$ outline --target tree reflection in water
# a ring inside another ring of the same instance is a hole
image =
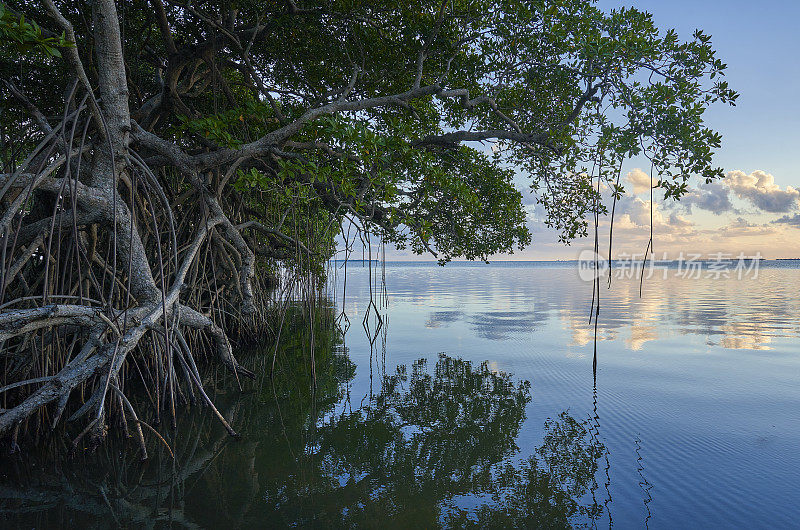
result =
[[[585,506],[580,502],[588,493],[598,466],[598,459],[603,455],[604,447],[598,442],[592,443],[585,423],[578,422],[566,412],[562,412],[557,419],[548,419],[544,426],[546,432],[542,446],[520,466],[507,465],[494,484],[493,504],[483,506],[471,513],[465,510],[457,510],[447,515],[447,526],[461,527],[546,528],[567,528],[589,519],[596,520],[601,514],[603,507],[594,501]]]
[[[565,527],[598,514],[602,507],[586,499],[603,447],[589,438],[585,424],[564,413],[546,422],[543,443],[523,464],[512,464],[519,451],[516,442],[530,398],[530,384],[515,382],[510,375],[441,354],[432,370],[423,359],[382,378],[379,392],[357,408],[348,407],[347,386],[356,371],[336,333],[314,330],[316,385],[312,392],[307,345],[311,337],[303,326],[290,326],[285,335],[274,380],[249,395],[217,393],[216,399],[241,430],[242,440],[231,440],[202,414],[187,412],[170,440],[177,457],[173,461],[160,444],[152,444],[154,457],[142,466],[132,452],[107,449],[102,453],[78,457],[56,468],[34,468],[35,454],[7,469],[0,483],[0,507],[8,524],[35,526],[199,526],[203,527],[314,526],[474,526]]]

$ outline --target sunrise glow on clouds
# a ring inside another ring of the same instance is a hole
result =
[[[666,252],[670,258],[677,258],[681,252],[710,256],[717,253],[754,255],[758,253],[767,258],[800,257],[800,190],[790,185],[782,186],[772,174],[758,169],[749,173],[732,169],[721,180],[694,185],[679,201],[665,199],[658,188],[654,189],[652,213],[653,245],[658,259]],[[616,204],[613,225],[613,254],[617,257],[644,253],[650,236],[651,218],[650,193],[650,175],[639,168],[633,168],[620,180],[627,192]],[[528,204],[529,224],[535,240],[528,249],[502,259],[573,259],[583,249],[593,247],[593,238],[580,238],[567,247],[558,242],[556,234],[544,226],[545,212],[536,204]],[[600,247],[607,250],[612,217],[604,216],[599,223]]]

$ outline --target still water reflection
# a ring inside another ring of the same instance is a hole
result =
[[[338,286],[314,330],[316,386],[312,392],[309,327],[290,318],[278,353],[275,374],[240,393],[233,382],[217,377],[215,399],[243,436],[233,441],[201,410],[186,410],[170,439],[175,460],[154,440],[151,459],[142,466],[132,444],[110,443],[98,452],[55,464],[45,454],[27,453],[24,459],[4,458],[0,495],[3,524],[30,527],[70,526],[281,527],[287,526],[508,527],[788,527],[799,524],[795,489],[800,480],[800,330],[798,324],[800,269],[763,267],[757,279],[691,279],[657,276],[647,281],[640,299],[638,281],[620,280],[601,292],[597,378],[591,374],[594,329],[588,322],[592,286],[580,281],[572,264],[419,265],[386,264],[387,299],[369,295],[383,290],[369,280],[368,269],[349,264],[346,297]],[[336,330],[343,307],[351,325],[343,338]],[[271,364],[272,350],[249,359],[251,364]]]

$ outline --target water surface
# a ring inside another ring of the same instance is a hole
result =
[[[338,266],[330,303],[316,306],[314,314],[330,325],[314,334],[313,364],[317,387],[311,392],[311,339],[307,325],[288,325],[276,359],[276,374],[240,392],[228,378],[217,382],[216,400],[243,437],[231,441],[203,410],[184,410],[177,432],[169,437],[177,458],[171,459],[160,443],[152,442],[153,458],[143,466],[137,462],[134,444],[112,443],[95,454],[53,465],[37,459],[9,459],[0,486],[0,506],[7,520],[26,527],[134,525],[222,527],[253,526],[476,526],[707,527],[791,527],[799,525],[796,485],[800,483],[800,299],[800,272],[793,262],[763,262],[756,277],[707,274],[681,276],[668,266],[645,280],[640,298],[638,278],[618,278],[600,290],[596,378],[591,370],[596,333],[589,320],[593,286],[580,280],[574,263],[418,264],[390,263],[368,267],[349,262],[344,292],[344,268]],[[248,361],[272,363],[271,348]],[[337,324],[348,331],[339,339],[334,329]]]

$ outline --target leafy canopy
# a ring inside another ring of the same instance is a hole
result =
[[[132,116],[142,129],[178,146],[196,170],[209,173],[209,182],[222,182],[254,218],[275,219],[289,205],[320,221],[315,228],[331,249],[333,235],[349,220],[417,253],[434,252],[443,262],[455,257],[483,259],[530,243],[521,193],[514,188],[514,172],[522,173],[564,241],[586,234],[588,213],[606,211],[598,192],[601,180],[619,196],[618,170],[625,157],[648,156],[667,197],[680,198],[692,175],[709,181],[723,175],[711,158],[722,137],[704,125],[703,112],[714,102],[733,104],[737,96],[722,78],[726,67],[716,56],[709,37],[699,29],[685,42],[673,30],[659,31],[648,13],[626,8],[604,12],[591,0],[332,0],[272,2],[238,1],[133,0],[120,5]],[[61,90],[49,80],[25,77],[41,60],[29,56],[11,65],[7,49],[1,69],[18,83],[38,90],[45,110],[56,111]],[[90,22],[80,15],[86,1],[55,2],[74,23],[81,55],[91,65]],[[51,23],[39,2],[19,1],[14,10]],[[143,148],[158,151],[149,136],[132,135]],[[1,35],[8,44],[11,19],[4,15]]]

